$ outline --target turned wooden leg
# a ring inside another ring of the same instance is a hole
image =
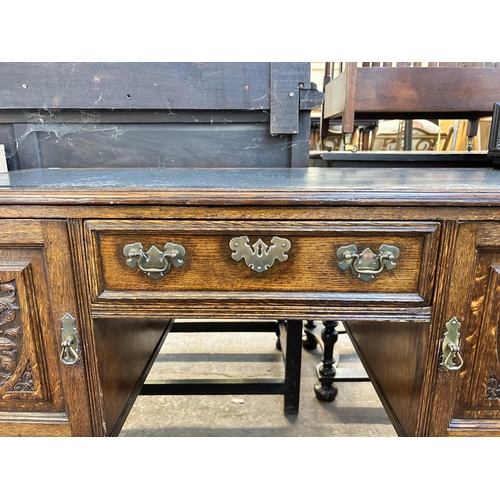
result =
[[[314,387],[315,394],[317,399],[323,402],[330,402],[334,400],[338,392],[338,390],[333,384],[336,372],[335,365],[334,367],[335,361],[333,356],[334,346],[338,339],[338,333],[335,328],[339,325],[337,321],[324,321],[323,323],[325,328],[321,331],[321,337],[324,345],[323,356],[320,364],[317,365],[316,369],[319,381]]]
[[[307,350],[315,350],[318,344],[318,341],[312,331],[316,326],[316,322],[312,320],[307,320],[304,325],[304,337],[302,343],[303,348]]]

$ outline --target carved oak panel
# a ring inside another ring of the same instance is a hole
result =
[[[89,400],[85,379],[86,373],[84,346],[78,346],[78,362],[68,366],[61,362],[63,334],[61,319],[67,312],[75,318],[77,332],[82,331],[75,290],[76,288],[71,263],[70,238],[67,221],[63,220],[23,219],[4,219],[0,218],[0,436],[47,436],[90,435],[99,433],[92,428]]]
[[[500,302],[500,225],[496,223],[463,223],[460,228],[457,240],[457,250],[454,260],[454,267],[460,264],[460,268],[453,272],[452,281],[453,285],[448,303],[455,303],[454,310],[464,309],[460,318],[462,338],[460,347],[464,361],[458,380],[458,392],[450,426],[451,431],[459,433],[465,428],[476,431],[480,428],[491,431],[497,428],[495,422],[500,404],[500,310],[498,306]]]
[[[491,253],[489,252],[480,259],[481,268],[487,271],[486,278],[483,312],[477,339],[478,343],[474,369],[471,396],[471,407],[478,409],[483,408],[500,407],[500,389],[499,385],[500,375],[499,327],[500,317],[500,310],[498,306],[500,302],[500,264],[494,264],[495,261],[500,263],[497,259],[486,268],[485,260],[491,261]]]
[[[43,355],[40,348],[41,340],[40,327],[36,309],[37,299],[32,282],[33,278],[30,264],[26,262],[14,261],[8,262],[2,261],[0,265],[0,408],[12,401],[37,401],[49,400],[44,365]]]

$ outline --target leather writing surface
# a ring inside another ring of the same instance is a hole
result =
[[[158,168],[86,169],[45,169],[27,170],[20,172],[0,173],[0,188],[13,190],[26,188],[67,190],[90,189],[98,189],[102,191],[126,188],[132,191],[144,189],[165,190],[165,195],[170,190],[212,190],[234,192],[238,190],[250,192],[280,190],[280,196],[289,192],[330,192],[333,200],[337,193],[347,192],[368,193],[400,193],[402,202],[408,196],[419,194],[423,197],[427,194],[458,201],[455,197],[455,193],[471,193],[498,192],[500,188],[500,171],[492,169],[418,169],[396,168],[382,170],[375,168],[359,168],[326,169],[320,168],[294,169],[234,169],[216,168],[212,169]]]

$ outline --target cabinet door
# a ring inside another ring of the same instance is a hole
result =
[[[81,334],[66,221],[22,220],[0,220],[0,435],[9,436],[26,435],[30,436],[49,435],[91,435],[89,403],[86,383],[83,346],[79,341],[77,362],[68,366],[61,361],[63,333],[61,319],[66,312],[75,318],[76,336]]]
[[[446,417],[431,433],[436,434],[465,435],[500,435],[500,263],[500,223],[462,223],[459,228],[456,243],[456,249],[451,267],[450,291],[445,309],[445,319],[456,317],[460,323],[460,352],[464,365],[458,370],[447,371],[441,369],[438,378],[436,393],[442,402],[451,397]],[[439,421],[435,408],[435,422]],[[440,406],[436,398],[435,405]]]

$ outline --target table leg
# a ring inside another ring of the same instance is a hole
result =
[[[316,322],[313,320],[307,320],[304,325],[304,331],[305,337],[302,343],[304,349],[309,350],[315,350],[318,344],[318,341],[315,336],[313,331],[316,326]]]
[[[285,377],[284,400],[284,414],[297,414],[299,410],[300,382],[301,372],[303,322],[300,320],[288,320],[286,323],[286,344],[284,356],[285,360]]]
[[[315,394],[317,399],[323,402],[330,402],[334,400],[338,392],[337,387],[333,385],[336,372],[335,364],[335,360],[333,356],[334,346],[338,339],[338,333],[336,329],[338,325],[338,321],[323,321],[324,327],[321,333],[321,337],[324,345],[323,356],[320,364],[317,365],[316,369],[319,381],[314,387]]]

